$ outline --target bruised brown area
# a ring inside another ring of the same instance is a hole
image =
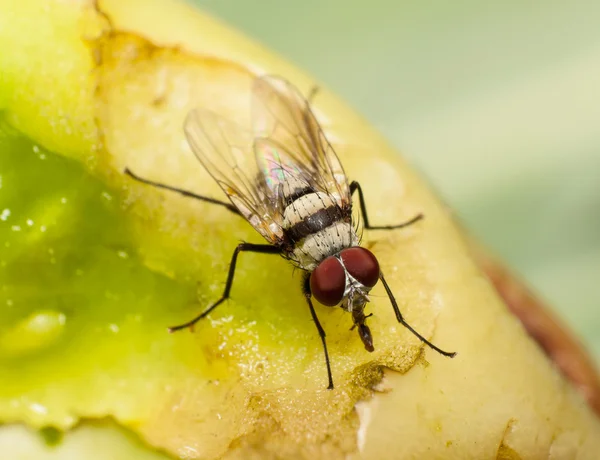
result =
[[[509,446],[507,441],[515,423],[515,420],[511,419],[507,424],[501,441],[496,454],[496,460],[522,460],[522,457],[513,449]]]
[[[596,413],[600,415],[600,377],[592,359],[582,345],[568,329],[534,293],[506,267],[478,244],[471,242],[472,251],[479,266],[485,272],[508,307],[520,320],[530,336],[537,342],[547,355],[558,367],[565,377],[571,381],[585,397],[589,404]]]

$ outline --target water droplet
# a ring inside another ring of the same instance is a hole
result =
[[[33,313],[22,319],[3,333],[0,337],[0,349],[9,354],[15,356],[34,352],[45,348],[51,345],[60,338],[64,330],[66,323],[66,317],[64,313],[58,311],[48,310],[44,310]]]
[[[12,227],[11,225],[11,230],[16,232],[21,231],[21,227],[18,225],[13,225]]]
[[[60,200],[60,201],[62,204],[66,204],[68,200],[67,199],[66,197],[62,197]]]
[[[40,153],[40,149],[37,145],[33,145],[33,147],[32,148],[34,153],[38,154]]]
[[[48,411],[46,407],[38,403],[31,403],[29,407],[31,411],[39,415],[46,415]]]
[[[26,222],[27,225],[31,227],[32,226],[34,225],[34,221],[30,219],[27,219]]]
[[[114,333],[118,333],[120,329],[118,325],[113,323],[112,322],[109,326],[110,331]]]
[[[10,209],[7,208],[3,210],[1,214],[0,212],[0,220],[5,221],[6,221],[11,214],[11,213]]]
[[[109,193],[105,191],[106,192],[102,192],[101,196],[107,200],[110,201],[114,198],[109,194]]]
[[[117,251],[117,255],[121,258],[123,259],[127,259],[129,256],[129,254],[125,251],[119,250],[121,251]]]

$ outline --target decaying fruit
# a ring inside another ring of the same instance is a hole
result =
[[[283,260],[251,255],[240,264],[232,301],[195,328],[195,333],[166,334],[166,326],[182,321],[218,295],[232,248],[240,239],[259,240],[246,223],[208,205],[138,186],[121,174],[126,165],[147,178],[219,197],[218,189],[188,151],[181,128],[184,115],[195,105],[209,105],[227,118],[246,122],[249,86],[255,74],[281,74],[306,92],[315,82],[290,65],[186,5],[165,0],[51,2],[24,0],[0,7],[0,110],[2,118],[3,189],[8,202],[1,232],[7,243],[1,270],[7,305],[1,330],[0,419],[7,424],[23,422],[34,429],[49,426],[68,431],[82,421],[108,417],[138,433],[144,442],[171,455],[198,458],[265,456],[335,458],[355,455],[370,458],[592,458],[600,449],[600,426],[591,411],[523,330],[470,257],[461,235],[431,191],[369,125],[323,88],[314,101],[315,109],[351,177],[361,181],[377,220],[394,222],[423,211],[424,224],[404,231],[365,235],[367,247],[377,255],[407,319],[428,337],[460,354],[451,361],[427,350],[397,322],[383,292],[373,291],[371,327],[378,342],[375,354],[366,353],[340,310],[318,309],[328,335],[337,389],[325,391],[321,346],[291,270]]]

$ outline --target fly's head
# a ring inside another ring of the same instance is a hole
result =
[[[339,254],[324,259],[311,274],[310,283],[311,291],[316,299],[321,303],[328,306],[335,306],[341,304],[342,308],[352,314],[354,323],[353,328],[357,326],[359,335],[368,352],[374,351],[372,336],[370,330],[366,324],[366,318],[371,315],[364,315],[364,310],[369,299],[368,294],[378,281],[380,274],[379,264],[374,255],[366,249],[357,246],[342,250]]]
[[[351,329],[357,328],[360,337],[367,351],[372,352],[374,351],[373,339],[370,329],[366,324],[366,320],[370,315],[365,315],[364,310],[369,299],[368,294],[371,288],[364,285],[354,278],[349,275],[346,286],[347,291],[342,302],[342,308],[352,314],[354,324]]]

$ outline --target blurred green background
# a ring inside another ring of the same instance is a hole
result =
[[[600,362],[600,106],[600,1],[551,1],[463,2],[371,0],[367,2],[340,0],[283,1],[279,0],[196,0],[192,2],[269,46],[308,71],[365,115],[429,178],[473,232],[521,274],[585,340]]]

